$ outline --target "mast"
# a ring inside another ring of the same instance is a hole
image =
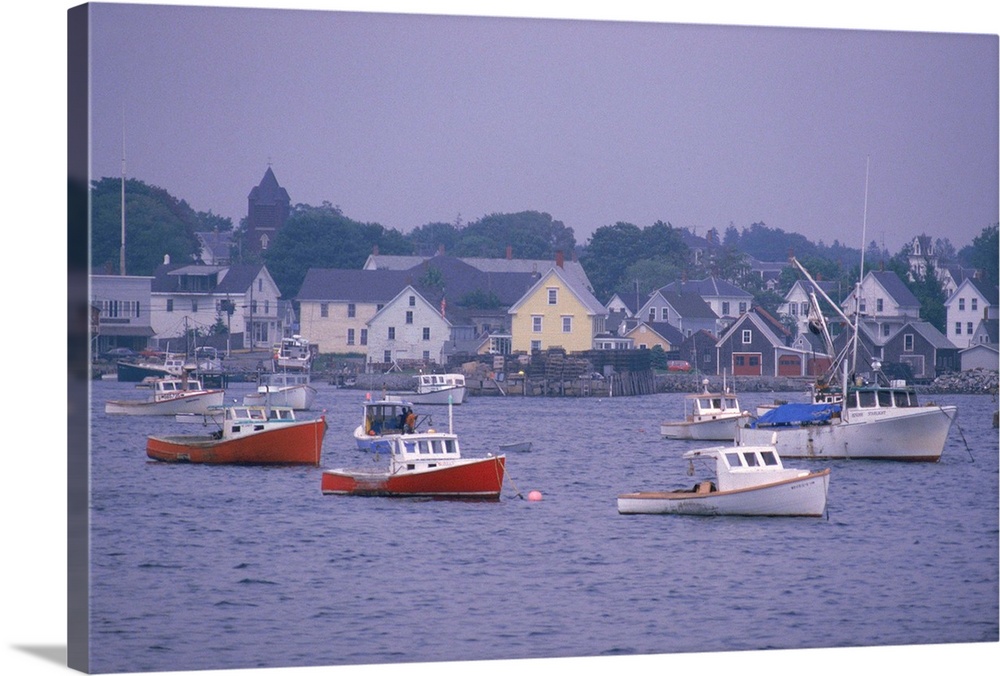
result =
[[[856,373],[858,335],[860,328],[860,305],[861,287],[864,276],[864,262],[866,243],[867,208],[868,196],[868,188],[870,157],[866,159],[865,189],[861,256],[860,263],[859,278],[856,289],[855,302],[856,306],[853,339],[852,337],[851,371]]]
[[[124,107],[123,105],[122,120],[122,138],[121,147],[122,151],[121,166],[121,193],[120,200],[121,222],[120,272],[122,276],[126,276],[125,251],[125,174],[125,140],[124,117]]]

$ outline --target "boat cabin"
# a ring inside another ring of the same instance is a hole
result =
[[[465,377],[461,374],[422,374],[417,376],[418,380],[417,393],[423,393],[465,387]]]
[[[204,391],[201,381],[195,378],[174,378],[160,378],[152,380],[153,394],[153,400],[162,400],[171,399],[186,393],[196,392],[200,392]]]
[[[225,408],[224,425],[224,436],[229,437],[240,436],[261,431],[276,423],[295,422],[294,410],[290,407],[266,406],[232,406]]]
[[[259,391],[267,391],[267,388],[274,389],[291,387],[310,384],[310,374],[307,372],[282,372],[267,373],[261,374]]]
[[[732,417],[741,413],[738,401],[734,394],[726,393],[710,393],[706,391],[696,395],[691,395],[685,399],[685,420],[692,421],[712,420],[721,417]]]
[[[875,384],[858,386],[850,389],[844,401],[845,409],[894,408],[906,408],[919,406],[915,389],[906,385],[905,381],[895,380],[887,387]]]
[[[696,450],[685,453],[683,457],[690,459],[700,458],[714,460],[718,492],[734,490],[767,484],[800,476],[806,472],[802,470],[784,468],[776,449],[772,446],[731,446]]]
[[[432,468],[461,458],[457,436],[451,434],[431,433],[423,435],[412,435],[402,436],[396,439],[393,444],[393,459],[396,464],[402,465],[409,470],[420,468]]]
[[[365,433],[369,436],[398,435],[406,432],[406,419],[409,413],[414,411],[412,403],[396,398],[387,397],[377,402],[365,402],[364,409],[363,423]],[[418,423],[414,423],[413,427],[415,432]]]

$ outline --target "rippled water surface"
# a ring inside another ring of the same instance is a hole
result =
[[[681,394],[605,399],[478,397],[454,410],[455,428],[469,457],[496,451],[500,442],[532,441],[532,451],[508,455],[509,481],[499,504],[323,496],[320,491],[321,468],[364,463],[368,456],[354,449],[350,433],[361,417],[362,392],[319,386],[316,409],[325,409],[330,423],[320,468],[266,468],[171,465],[146,461],[145,435],[197,427],[164,418],[104,416],[105,400],[141,396],[133,384],[101,381],[92,386],[92,544],[91,669],[95,672],[209,669],[736,650],[998,641],[998,437],[991,420],[997,405],[988,395],[923,397],[959,406],[960,414],[939,464],[789,460],[787,465],[832,468],[827,518],[762,518],[618,515],[615,497],[622,492],[693,484],[681,454],[698,443],[661,440],[658,423],[681,414]],[[775,395],[746,395],[740,401],[749,409]],[[446,408],[427,408],[440,428],[447,422]],[[253,386],[236,383],[226,395],[238,399]],[[543,492],[540,503],[522,499],[531,489]]]

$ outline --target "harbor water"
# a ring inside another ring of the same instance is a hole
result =
[[[924,395],[923,400],[960,407],[940,463],[787,460],[789,467],[832,468],[827,515],[820,518],[763,518],[618,515],[615,502],[619,492],[693,486],[706,469],[690,474],[681,453],[708,443],[662,440],[658,423],[682,415],[682,393],[610,398],[477,397],[454,409],[454,426],[467,457],[497,452],[501,443],[531,441],[531,450],[507,455],[508,479],[499,503],[325,496],[319,491],[322,468],[370,464],[371,456],[355,449],[351,433],[360,420],[364,392],[321,385],[311,417],[325,410],[329,424],[320,467],[242,467],[163,464],[145,458],[147,434],[197,431],[198,425],[166,418],[106,416],[106,400],[144,396],[133,384],[98,380],[91,385],[91,670],[96,673],[332,665],[860,646],[992,642],[998,641],[998,438],[992,423],[997,401],[987,395]],[[742,408],[803,394],[741,394]],[[448,427],[447,407],[424,407],[440,430]],[[226,398],[240,400],[253,384],[233,384]],[[542,493],[541,501],[525,500],[530,490]]]

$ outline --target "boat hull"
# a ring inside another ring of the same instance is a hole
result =
[[[244,405],[258,405],[287,406],[297,410],[310,410],[315,400],[317,391],[314,387],[307,385],[297,385],[286,387],[270,389],[265,392],[255,392],[244,395],[243,401]]]
[[[662,437],[668,439],[696,440],[707,441],[733,441],[737,432],[737,427],[745,417],[741,415],[711,420],[674,422],[662,423],[660,427]]]
[[[737,442],[742,445],[772,444],[772,440],[782,458],[847,459],[881,459],[920,462],[937,462],[942,454],[950,428],[957,416],[957,406],[925,406],[899,410],[904,413],[890,415],[887,411],[878,416],[876,409],[855,415],[855,419],[849,421],[835,420],[829,424],[815,425],[762,427],[756,428],[745,427],[738,430]]]
[[[499,500],[505,469],[505,457],[501,455],[479,459],[460,459],[449,465],[410,471],[404,470],[393,473],[343,469],[325,470],[322,475],[321,488],[323,494],[364,496],[403,497],[465,498],[491,500]]]
[[[447,405],[450,403],[454,405],[459,405],[463,403],[466,393],[466,386],[451,387],[422,392],[418,390],[416,393],[405,393],[406,399],[414,404],[431,405]],[[452,401],[448,402],[450,396]]]
[[[208,390],[194,392],[168,399],[156,401],[110,401],[106,403],[105,413],[115,415],[167,415],[190,414],[210,415],[212,407],[223,406],[225,393],[223,390]]]
[[[141,382],[147,378],[153,377],[158,378],[178,375],[176,372],[172,371],[161,365],[150,364],[132,363],[119,361],[116,365],[117,380],[120,382]]]
[[[701,493],[689,492],[642,492],[620,495],[617,502],[619,514],[678,514],[701,515],[764,516],[821,516],[825,512],[828,492],[830,468],[802,476],[759,486],[720,492]]]
[[[230,439],[217,439],[209,435],[182,435],[158,437],[152,436],[147,439],[147,456],[154,460],[165,462],[213,464],[280,465],[319,465],[326,426],[325,417],[314,420],[292,422],[277,428]]]

